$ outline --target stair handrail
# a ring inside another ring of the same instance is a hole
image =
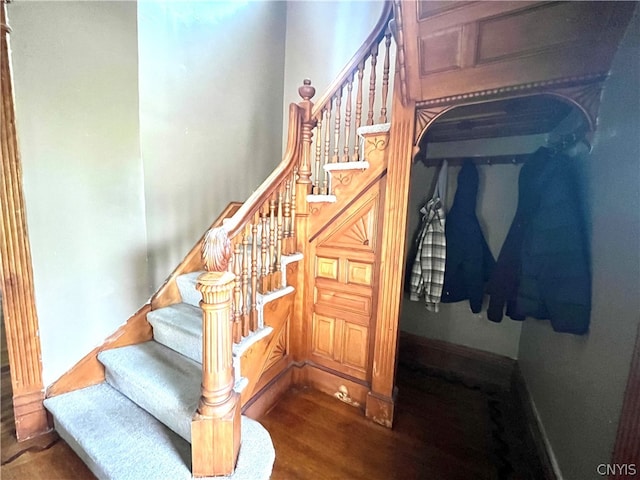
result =
[[[312,117],[317,118],[320,113],[348,80],[361,63],[365,61],[371,53],[373,47],[380,43],[381,39],[385,36],[388,28],[388,24],[393,15],[393,3],[389,0],[385,0],[381,15],[373,29],[362,45],[346,65],[339,73],[336,78],[330,85],[323,95],[316,101],[312,109]]]
[[[225,220],[222,226],[230,239],[239,234],[246,224],[257,212],[261,206],[265,198],[268,198],[293,170],[297,163],[301,144],[301,131],[302,119],[299,105],[292,103],[289,107],[289,119],[288,140],[283,159],[269,176],[265,180],[249,197],[238,211],[231,217]]]

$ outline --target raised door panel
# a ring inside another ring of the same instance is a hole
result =
[[[315,314],[313,315],[312,330],[312,353],[328,359],[333,360],[336,352],[335,347],[336,319],[326,316]]]
[[[344,364],[353,368],[359,369],[365,372],[368,362],[369,338],[369,329],[365,327],[348,322],[345,322],[343,329],[341,360]]]

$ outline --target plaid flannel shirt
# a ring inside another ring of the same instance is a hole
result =
[[[442,203],[438,197],[434,197],[420,210],[423,215],[421,230],[418,241],[416,258],[412,267],[410,299],[417,302],[423,293],[424,294],[426,306],[428,310],[437,312],[441,297],[443,287],[446,258],[445,216]]]

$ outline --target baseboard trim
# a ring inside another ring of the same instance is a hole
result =
[[[524,378],[518,365],[516,365],[512,377],[511,388],[524,413],[527,427],[529,432],[529,437],[533,442],[532,449],[533,447],[543,467],[544,480],[564,480],[549,440],[546,433],[534,401],[528,389]]]
[[[505,390],[509,390],[514,369],[516,365],[516,360],[501,355],[443,341],[419,336],[401,331],[399,338],[399,361],[407,365],[416,364],[420,366],[446,372],[454,372],[464,380],[494,385]]]

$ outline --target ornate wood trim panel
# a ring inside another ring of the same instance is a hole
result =
[[[44,394],[42,378],[41,352],[38,334],[38,319],[35,302],[32,265],[22,186],[22,173],[15,121],[15,116],[8,43],[9,29],[6,18],[6,6],[3,1],[0,9],[2,26],[1,39],[0,77],[2,101],[1,118],[1,149],[2,155],[0,185],[0,208],[2,233],[0,243],[2,263],[2,277],[3,307],[12,384],[17,440],[23,440],[45,432],[50,429],[43,404]]]

